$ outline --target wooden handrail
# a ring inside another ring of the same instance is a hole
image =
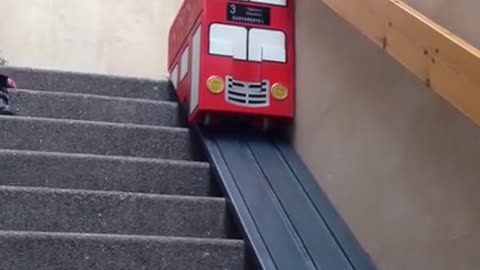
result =
[[[480,50],[433,21],[407,4],[397,0],[321,0],[328,6],[376,44],[382,47],[390,55],[460,111],[480,126]]]

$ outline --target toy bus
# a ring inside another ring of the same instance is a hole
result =
[[[263,128],[269,128],[273,123],[291,121],[294,115],[294,0],[252,0],[248,1],[206,0],[185,0],[182,5],[170,29],[169,37],[168,62],[169,79],[181,103],[188,112],[188,123],[202,123],[208,125],[225,116],[238,116],[249,117],[256,121],[260,120]]]

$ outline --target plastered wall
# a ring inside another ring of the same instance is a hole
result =
[[[166,67],[166,61],[168,29],[180,5],[182,0],[26,0],[0,0],[0,56],[7,59],[10,65],[48,68],[78,71],[157,78],[162,78]]]
[[[295,128],[295,146],[360,242],[381,270],[480,270],[480,130],[393,60],[336,15],[320,1],[297,0],[297,120]],[[480,47],[479,18],[476,14],[480,7],[480,1],[410,0],[411,4],[471,42]]]

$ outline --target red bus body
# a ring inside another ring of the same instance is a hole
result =
[[[185,0],[170,30],[169,39],[168,71],[179,100],[188,110],[190,123],[201,121],[206,113],[245,115],[275,119],[292,120],[294,113],[295,96],[294,87],[294,0],[263,0],[241,1],[213,0]],[[212,78],[221,79],[224,87],[220,93],[211,91],[208,84]],[[288,93],[280,97],[272,95],[275,86],[280,86],[283,91],[275,93]]]

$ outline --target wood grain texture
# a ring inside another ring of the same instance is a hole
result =
[[[322,0],[333,10],[376,44],[384,48],[388,54],[394,58],[475,123],[480,126],[480,77],[477,76],[480,70],[480,50],[433,21],[410,6],[400,1],[390,0]]]

